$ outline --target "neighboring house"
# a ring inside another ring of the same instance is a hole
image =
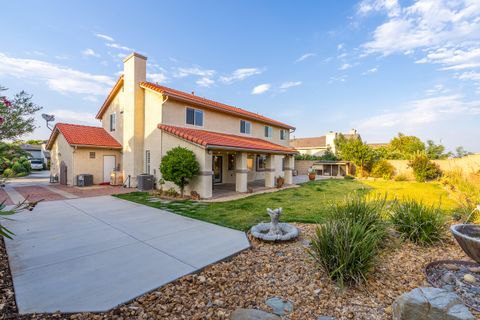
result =
[[[289,136],[294,127],[249,111],[155,84],[146,81],[146,57],[133,53],[124,59],[124,72],[112,89],[96,116],[102,122],[102,128],[96,128],[76,125],[56,124],[46,149],[51,150],[51,174],[62,176],[60,167],[63,160],[63,170],[67,172],[67,183],[72,184],[76,175],[82,173],[93,173],[95,183],[110,181],[107,173],[114,170],[124,180],[135,186],[137,175],[144,173],[154,174],[157,179],[161,177],[159,170],[162,157],[174,147],[180,146],[193,150],[200,165],[199,175],[193,178],[186,191],[197,191],[203,199],[212,197],[214,184],[232,183],[237,192],[248,192],[248,182],[264,180],[266,187],[275,187],[275,176],[284,176],[286,184],[292,184],[293,156],[298,152],[289,146]],[[95,158],[87,156],[96,151]],[[164,188],[173,187],[170,182]]]
[[[21,143],[20,148],[30,154],[29,158],[32,159],[41,159],[43,160],[44,158],[41,145],[31,144],[22,144]]]
[[[316,156],[320,156],[324,154],[327,149],[330,149],[334,154],[336,151],[334,142],[340,133],[331,131],[325,135],[317,137],[303,138],[299,138],[290,140],[290,146],[296,149],[300,154],[304,154]],[[348,133],[343,134],[346,138],[359,137],[359,135],[355,129],[353,129]]]

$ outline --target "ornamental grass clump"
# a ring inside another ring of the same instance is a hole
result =
[[[386,224],[382,216],[386,200],[378,198],[372,201],[359,197],[351,197],[342,202],[331,205],[325,223],[318,226],[312,241],[310,253],[320,269],[326,272],[332,280],[336,281],[341,286],[353,284],[358,284],[364,281],[368,273],[373,267],[376,258],[382,246],[382,242],[386,237],[387,231]]]
[[[394,227],[401,235],[405,239],[420,245],[430,245],[442,240],[445,234],[446,226],[446,220],[444,215],[440,208],[433,206],[428,206],[421,202],[410,199],[399,201],[394,204],[391,209],[391,221]]]

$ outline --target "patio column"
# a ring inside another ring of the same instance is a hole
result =
[[[293,177],[292,172],[294,168],[294,157],[291,155],[286,155],[284,161],[285,165],[284,172],[284,179],[285,184],[293,184]]]
[[[266,159],[265,168],[265,187],[270,188],[276,187],[275,186],[275,159],[274,155],[267,155]]]
[[[236,182],[235,189],[236,187],[236,192],[247,192],[248,190],[247,186],[248,180],[247,158],[247,153],[237,153],[235,156],[235,165]]]
[[[203,155],[204,156],[197,155],[200,165],[200,170],[198,174],[192,181],[189,185],[189,192],[193,190],[199,193],[200,197],[203,199],[208,199],[213,196],[212,183],[213,176],[212,161],[212,154],[206,150]]]

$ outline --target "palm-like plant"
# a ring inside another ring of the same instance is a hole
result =
[[[9,216],[13,215],[19,212],[29,210],[27,211],[32,211],[39,201],[29,202],[27,197],[23,202],[19,203],[12,208],[6,210],[5,200],[0,203],[0,235],[10,239],[14,236],[14,233],[2,225],[2,221],[9,220],[13,220]]]

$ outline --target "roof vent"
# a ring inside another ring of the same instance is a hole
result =
[[[195,92],[193,91],[190,93],[193,95],[195,95]]]

